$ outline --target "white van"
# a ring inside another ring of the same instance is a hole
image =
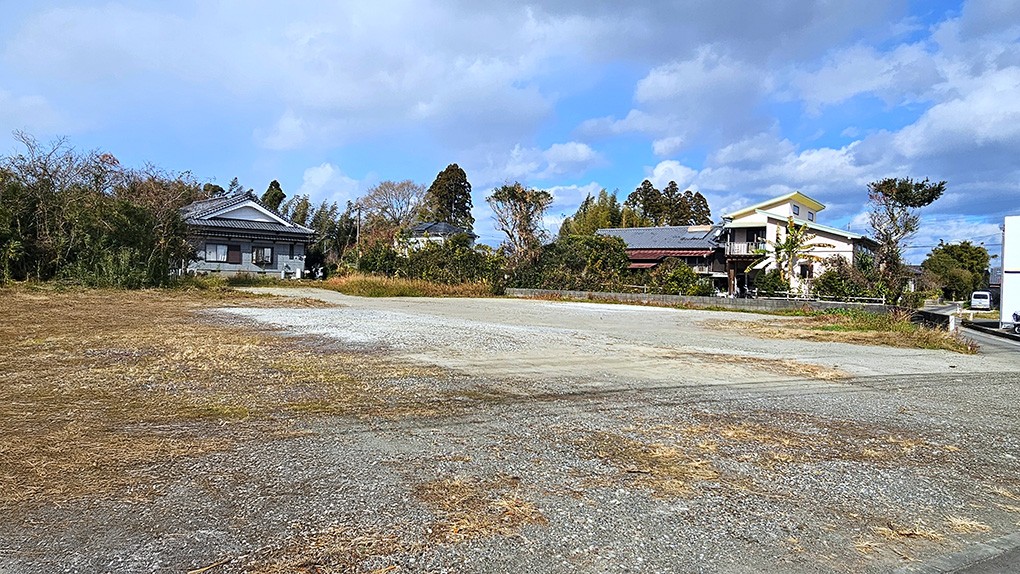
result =
[[[991,293],[987,291],[976,291],[972,293],[970,307],[973,310],[991,310]]]

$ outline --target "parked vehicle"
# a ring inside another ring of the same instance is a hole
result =
[[[973,310],[991,310],[992,306],[991,305],[992,297],[990,292],[986,291],[976,291],[971,294],[970,308]]]

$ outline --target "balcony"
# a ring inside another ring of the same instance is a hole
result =
[[[764,249],[767,245],[763,242],[743,242],[735,243],[731,242],[726,244],[725,251],[725,255],[729,257],[751,257],[756,255],[755,251],[759,249]]]

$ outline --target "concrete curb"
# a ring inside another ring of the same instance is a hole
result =
[[[1018,335],[1001,330],[983,326],[964,319],[961,323],[963,327],[969,328],[984,333],[1020,342],[1020,335]]]
[[[999,556],[1005,553],[1020,547],[1020,531],[982,543],[975,543],[961,551],[933,559],[920,564],[913,564],[905,566],[893,571],[896,574],[944,574],[956,572],[962,569]]]

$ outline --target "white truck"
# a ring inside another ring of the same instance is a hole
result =
[[[1010,216],[1005,218],[1003,229],[1002,254],[1002,273],[1000,307],[1000,328],[1009,329],[1020,334],[1020,216]]]

